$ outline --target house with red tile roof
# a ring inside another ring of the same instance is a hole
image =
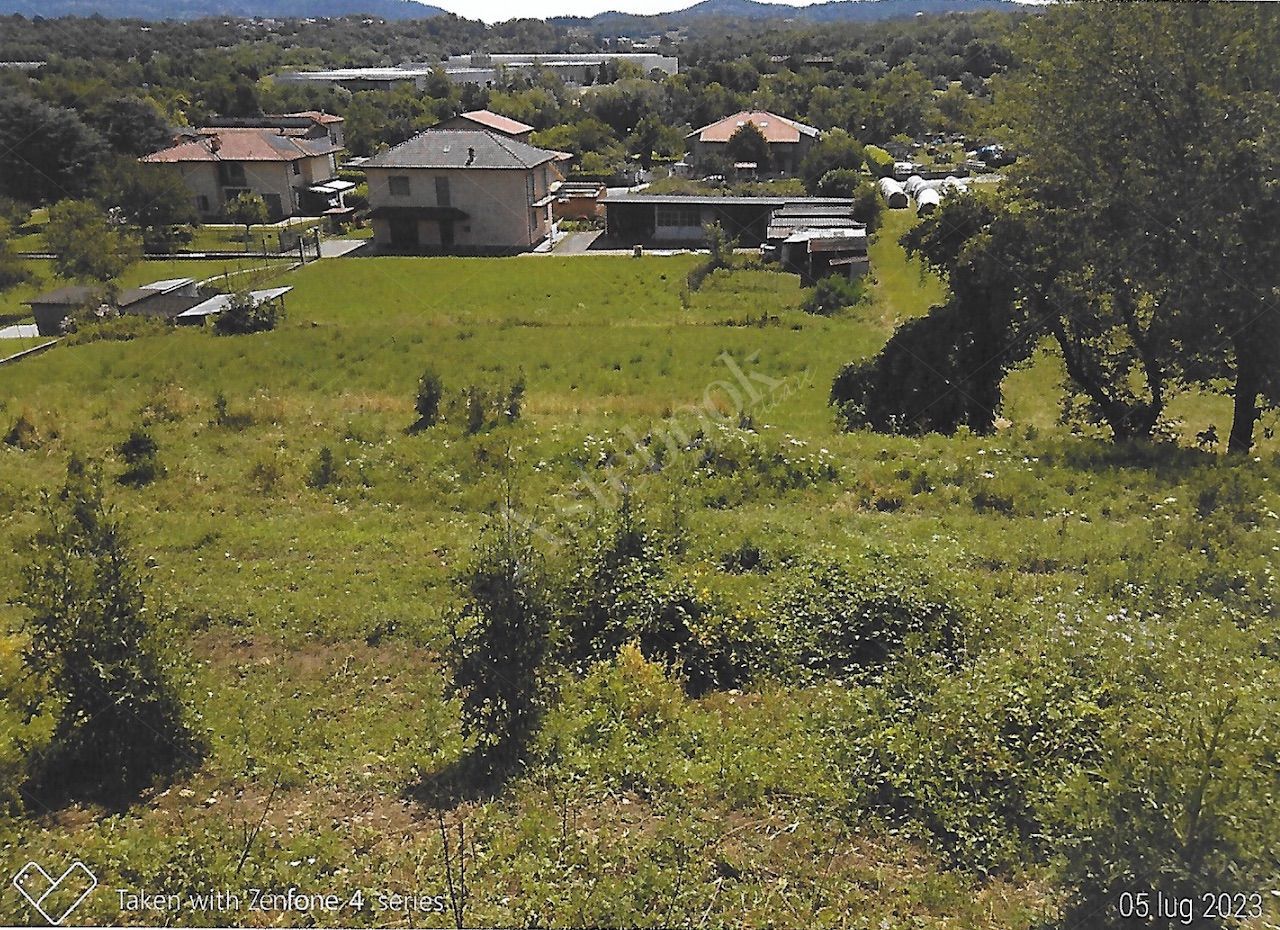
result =
[[[189,130],[175,138],[173,145],[139,159],[143,164],[176,174],[190,189],[201,218],[211,220],[224,217],[227,204],[243,192],[253,192],[263,197],[272,221],[299,215],[345,215],[351,212],[343,200],[345,193],[356,185],[337,179],[336,156],[342,151],[341,118],[316,112],[226,121],[229,125]]]
[[[738,131],[748,123],[754,124],[768,144],[771,159],[767,172],[792,175],[797,172],[802,161],[821,134],[819,129],[767,111],[743,111],[728,116],[693,131],[686,136],[687,158],[692,164],[704,167],[734,164],[728,153],[728,143]]]
[[[483,109],[461,113],[445,120],[433,128],[438,129],[477,130],[487,130],[526,142],[535,127],[488,110]]]

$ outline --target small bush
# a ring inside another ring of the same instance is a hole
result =
[[[47,507],[45,526],[36,537],[21,599],[31,613],[28,666],[47,681],[61,703],[49,746],[35,766],[34,779],[41,788],[93,796],[135,791],[195,757],[200,748],[183,721],[182,707],[161,660],[151,613],[147,611],[141,576],[134,564],[122,526],[104,503],[96,472],[72,466],[59,504]]]
[[[253,414],[247,411],[239,412],[231,411],[228,399],[223,392],[219,391],[214,399],[214,414],[213,425],[238,431],[249,427],[253,422]]]
[[[308,485],[314,489],[322,489],[338,483],[339,478],[337,465],[331,448],[325,446],[320,449],[315,462],[308,477]]]
[[[542,755],[580,784],[581,780],[645,794],[675,789],[687,783],[689,760],[697,757],[705,736],[697,709],[661,664],[647,660],[636,643],[625,643],[614,656],[589,667],[582,681],[566,686],[562,704],[550,713],[539,742]]]
[[[524,375],[518,375],[513,381],[506,383],[500,382],[492,384],[469,384],[452,400],[446,415],[446,420],[460,420],[467,435],[474,435],[500,426],[514,423],[521,416],[525,386]]]
[[[1015,511],[1014,497],[1000,494],[984,488],[975,493],[972,498],[972,506],[977,513],[996,513],[1006,516],[1012,516]]]
[[[136,428],[130,434],[128,438],[117,447],[116,451],[124,460],[127,469],[116,480],[121,484],[137,488],[148,484],[165,474],[165,469],[158,459],[158,446],[150,434],[142,428]]]
[[[720,563],[722,570],[734,574],[758,573],[765,574],[772,568],[773,561],[770,555],[752,542],[748,540],[726,553],[721,558]]]
[[[855,677],[883,667],[901,652],[933,652],[954,657],[962,650],[968,619],[963,611],[931,593],[923,580],[859,575],[838,562],[815,562],[795,571],[785,580],[773,614],[778,625],[779,641],[786,644],[787,666],[803,679],[829,677],[840,678]]]
[[[41,447],[45,440],[38,426],[26,412],[22,412],[4,437],[4,443],[22,451],[32,451]]]
[[[819,280],[803,302],[802,309],[809,313],[822,316],[832,316],[846,308],[856,306],[864,300],[866,292],[865,286],[860,279],[852,281],[842,276],[832,275]]]
[[[65,339],[65,344],[69,346],[89,344],[100,341],[130,341],[144,337],[165,335],[173,331],[173,327],[161,319],[133,314],[124,314],[117,316],[100,317],[85,315],[77,316],[74,329]]]
[[[249,470],[248,475],[250,480],[261,494],[268,495],[276,491],[283,481],[286,475],[284,467],[277,454],[265,454],[258,457]]]
[[[719,223],[713,223],[704,228],[709,247],[709,257],[689,272],[686,278],[686,289],[690,292],[697,291],[709,276],[716,271],[733,267],[733,258],[736,242],[724,230]]]
[[[414,428],[428,428],[437,424],[440,416],[440,407],[444,391],[443,384],[438,374],[432,369],[427,369],[420,379],[415,402],[415,410],[419,418]]]
[[[282,316],[282,312],[276,300],[257,303],[246,293],[232,294],[229,306],[214,319],[214,331],[220,335],[237,335],[257,333],[275,329]]]
[[[473,564],[461,578],[466,603],[451,623],[452,648],[449,655],[454,691],[461,701],[463,733],[473,740],[477,756],[497,766],[522,758],[548,704],[551,677],[548,659],[552,650],[554,616],[540,556],[533,547],[531,539],[509,522],[489,532],[479,545]]]
[[[747,681],[771,665],[772,648],[753,618],[738,615],[713,602],[704,591],[676,570],[670,551],[632,510],[630,499],[625,498],[612,526],[604,530],[580,562],[576,563],[565,609],[565,644],[570,664],[580,672],[612,656],[627,643],[634,643],[646,660],[662,663],[682,676],[690,692],[698,695],[714,688],[734,687]]]

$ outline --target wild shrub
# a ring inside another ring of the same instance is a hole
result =
[[[449,654],[453,692],[460,699],[463,731],[474,743],[476,756],[495,766],[516,761],[524,755],[548,705],[553,676],[550,664],[556,627],[553,605],[542,561],[529,536],[510,521],[486,533],[478,547],[473,562],[460,579],[465,603],[451,621],[452,645]]]
[[[276,491],[285,479],[286,475],[285,469],[278,453],[265,453],[258,456],[250,468],[248,474],[249,479],[261,494],[267,495]]]
[[[481,431],[485,426],[488,419],[488,409],[492,403],[489,393],[479,386],[475,385],[470,385],[464,390],[462,404],[465,411],[465,430],[468,435],[473,435]]]
[[[339,479],[338,469],[332,449],[325,445],[319,451],[308,477],[308,485],[314,489],[322,489],[338,483]]]
[[[784,580],[771,613],[778,627],[778,641],[783,643],[787,668],[803,680],[819,678],[852,678],[881,669],[903,653],[919,654],[934,653],[947,657],[957,657],[963,649],[966,629],[970,621],[965,611],[934,593],[925,580],[890,574],[859,573],[836,561],[814,561],[792,570]]]
[[[1201,622],[1181,632],[1202,640],[1198,647],[1186,650],[1181,641],[1156,646],[1155,656],[1113,661],[1113,673],[1126,674],[1124,701],[1103,711],[1097,764],[1072,767],[1054,804],[1061,879],[1073,891],[1066,919],[1104,928],[1131,926],[1116,907],[1122,894],[1137,889],[1161,889],[1168,898],[1193,898],[1206,926],[1232,926],[1237,908],[1247,916],[1256,905],[1249,900],[1273,878],[1280,853],[1280,819],[1274,804],[1280,781],[1276,760],[1280,682],[1273,660],[1259,661],[1237,631]],[[1206,911],[1206,898],[1219,906],[1217,919]]]
[[[158,446],[150,433],[141,428],[134,428],[127,439],[115,449],[125,463],[126,469],[117,479],[118,483],[136,488],[143,487],[165,474],[165,468],[158,458]]]
[[[998,513],[1005,516],[1013,516],[1015,509],[1014,498],[1010,495],[1004,495],[992,490],[982,488],[974,494],[971,503],[976,513]]]
[[[720,560],[720,566],[723,571],[734,574],[760,573],[764,574],[772,569],[774,561],[769,553],[750,540],[746,540],[736,547],[723,554]]]
[[[23,451],[30,451],[40,448],[44,443],[44,436],[32,417],[25,411],[20,413],[13,425],[5,435],[3,440],[5,444]]]
[[[648,795],[656,790],[674,789],[688,782],[687,761],[697,755],[706,724],[680,686],[660,663],[647,660],[636,643],[625,643],[614,656],[590,666],[582,680],[565,686],[561,703],[549,715],[538,741],[541,756],[576,782],[609,786]]]
[[[521,414],[525,387],[524,375],[520,374],[510,382],[499,382],[492,384],[470,384],[460,392],[450,406],[446,419],[461,420],[465,433],[472,435],[515,422]]]
[[[131,341],[138,338],[164,335],[173,331],[173,327],[161,319],[133,314],[103,317],[81,314],[76,317],[74,329],[65,339],[65,344],[70,346],[88,344],[100,341]]]
[[[719,223],[712,223],[704,228],[709,248],[708,258],[690,271],[686,278],[686,288],[689,293],[699,290],[707,278],[716,271],[733,267],[733,257],[736,241],[728,235]]]
[[[838,479],[839,473],[834,456],[826,450],[809,451],[804,440],[787,437],[776,443],[770,443],[751,430],[718,423],[712,423],[692,437],[688,448],[694,454],[693,469],[700,478],[727,477],[743,485],[757,485],[775,490],[791,490]]]
[[[415,411],[419,417],[414,429],[427,428],[437,424],[440,414],[440,407],[444,389],[442,381],[434,369],[427,369],[420,379],[415,402]]]
[[[30,763],[45,751],[53,724],[50,701],[44,700],[37,677],[24,673],[21,637],[0,634],[0,815],[17,813],[23,806],[22,789],[30,774]]]
[[[147,609],[142,579],[129,551],[128,539],[118,519],[104,503],[97,471],[74,462],[59,501],[47,504],[44,526],[35,537],[21,600],[30,613],[27,665],[46,681],[59,706],[49,746],[36,763],[32,778],[41,789],[93,796],[135,791],[196,757],[200,746],[186,726],[176,690],[164,668],[152,614]]]
[[[860,280],[853,280],[837,275],[831,275],[820,279],[802,303],[802,309],[806,312],[821,316],[832,316],[847,308],[856,306],[864,299],[866,292],[865,284]]]
[[[238,335],[258,333],[275,329],[282,317],[282,312],[275,301],[257,302],[248,294],[240,292],[231,295],[229,306],[215,317],[213,330],[219,335]]]
[[[837,749],[841,767],[870,789],[870,795],[888,812],[924,829],[950,865],[983,873],[999,872],[1021,864],[1046,861],[1054,852],[1049,806],[1066,778],[1097,760],[1101,709],[1109,699],[1106,686],[1081,671],[1060,648],[1003,647],[958,670],[936,660],[914,660],[893,666],[883,688],[888,701],[871,732],[852,744]]]
[[[565,648],[570,665],[582,674],[595,663],[609,659],[624,645],[633,642],[647,660],[662,663],[682,676],[692,694],[700,694],[714,688],[733,687],[752,678],[768,664],[770,649],[753,619],[736,615],[710,600],[707,593],[677,571],[669,549],[634,511],[629,496],[625,498],[611,525],[605,527],[575,566],[565,609]]]
[[[215,396],[214,405],[214,417],[212,425],[239,431],[245,429],[253,423],[253,414],[248,411],[237,411],[233,412],[230,408],[229,400],[223,392],[219,391]]]

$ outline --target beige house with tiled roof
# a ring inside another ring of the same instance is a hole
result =
[[[532,250],[553,234],[552,206],[561,177],[556,167],[557,154],[491,131],[431,129],[368,160],[365,164],[375,241],[379,250],[406,253],[505,254]]]
[[[729,141],[735,133],[748,123],[754,124],[768,144],[770,159],[769,171],[786,174],[796,174],[801,163],[821,134],[819,129],[767,111],[743,111],[725,117],[691,132],[686,137],[688,160],[695,165],[705,164],[711,156],[725,157]]]
[[[139,160],[144,164],[175,173],[191,191],[201,218],[209,220],[225,217],[226,204],[245,191],[262,195],[273,221],[297,215],[348,214],[342,196],[355,185],[336,179],[336,156],[342,150],[340,118],[314,112],[262,119],[275,121],[275,125],[233,125],[192,130],[176,138],[174,144]]]

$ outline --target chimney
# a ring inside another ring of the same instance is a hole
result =
[[[474,147],[468,147],[468,158],[466,164],[469,167],[474,161],[476,152]]]
[[[212,135],[209,139],[209,148],[212,153],[218,153],[221,148],[221,141],[219,135]]]

